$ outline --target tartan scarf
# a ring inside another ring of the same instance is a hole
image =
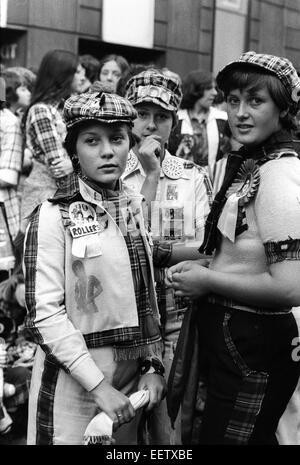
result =
[[[131,273],[133,279],[139,326],[131,328],[123,327],[119,329],[112,329],[103,334],[102,332],[87,334],[83,334],[88,348],[93,348],[109,344],[114,347],[115,360],[136,359],[155,355],[160,356],[162,345],[159,324],[159,317],[157,309],[153,303],[154,295],[151,294],[151,273],[149,260],[141,234],[132,234],[128,232],[123,236],[125,241],[131,265]],[[89,180],[84,179],[83,182],[101,195],[104,209],[108,208],[108,210],[121,231],[126,231],[126,226],[121,211],[122,207],[130,205],[134,208],[138,203],[123,189],[121,181],[117,186],[117,190],[102,189],[96,184]],[[66,189],[62,195],[62,190],[58,190],[54,198],[49,200],[53,203],[58,203],[60,207],[65,228],[70,224],[70,220],[68,212],[70,201],[85,201],[82,197],[79,188],[78,178],[73,178],[73,184],[69,186],[68,194],[66,198]],[[139,214],[136,218],[140,218]]]
[[[300,140],[294,140],[290,131],[284,130],[280,130],[274,134],[261,145],[249,148],[243,146],[237,151],[233,151],[229,154],[223,183],[212,204],[211,210],[206,220],[204,238],[203,242],[198,251],[203,254],[211,255],[217,247],[221,238],[221,234],[217,227],[219,218],[227,200],[226,193],[228,189],[234,181],[243,162],[247,159],[253,159],[260,165],[272,159],[272,153],[279,150],[287,149],[287,151],[293,150],[300,154]]]

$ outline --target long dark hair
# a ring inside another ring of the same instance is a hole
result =
[[[37,73],[37,76],[35,86],[33,90],[30,107],[31,106],[38,102],[48,103],[68,98],[71,92],[71,84],[79,62],[78,56],[71,52],[64,50],[51,50],[44,55]]]
[[[99,80],[100,78],[101,71],[105,63],[109,62],[110,61],[115,61],[119,67],[122,75],[129,69],[129,64],[128,62],[123,56],[114,54],[109,54],[111,55],[107,55],[100,60],[99,71]]]

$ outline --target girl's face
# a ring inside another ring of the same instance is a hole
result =
[[[102,83],[108,84],[111,89],[112,93],[116,91],[117,84],[120,78],[122,73],[120,67],[114,60],[106,62],[101,69],[99,78]]]
[[[18,107],[23,109],[27,108],[30,103],[31,95],[31,93],[29,89],[25,86],[20,86],[16,89],[16,93],[18,97],[18,101],[17,103]]]
[[[271,96],[266,86],[257,90],[245,89],[241,91],[236,89],[229,92],[227,99],[227,108],[229,124],[234,138],[241,144],[247,146],[254,146],[262,143],[274,133],[281,129],[280,117],[285,113],[280,111],[271,97]]]
[[[134,121],[134,131],[137,135],[143,141],[146,136],[153,135],[157,135],[161,137],[162,141],[161,140],[162,145],[167,142],[170,136],[171,131],[173,122],[172,112],[164,109],[158,105],[148,102],[143,103],[137,104],[135,108],[137,111],[138,116]]]
[[[97,183],[101,187],[114,190],[118,181],[125,169],[129,150],[129,138],[127,124],[114,124],[92,123],[87,127],[82,129],[79,133],[76,145],[76,149],[82,173],[84,175],[92,181]]]
[[[76,94],[83,92],[83,88],[85,81],[85,70],[80,63],[79,65],[78,63],[77,69],[74,75],[71,85],[71,92],[74,93],[78,93]]]
[[[209,109],[212,105],[217,94],[217,93],[214,81],[212,84],[210,88],[204,90],[203,96],[199,99],[197,100],[197,104],[202,110],[206,111],[210,110]]]

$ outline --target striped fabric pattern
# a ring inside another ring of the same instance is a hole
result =
[[[288,239],[288,240],[276,242],[268,242],[264,244],[267,261],[269,265],[275,263],[285,260],[300,260],[300,239]]]
[[[109,94],[104,92],[102,93],[84,93],[72,96],[65,102],[63,115],[68,128],[83,120],[95,120],[107,122],[107,123],[118,122],[132,123],[132,120],[136,118],[137,114],[131,103],[124,98],[114,94]]]
[[[57,364],[52,362],[46,356],[44,364],[44,367],[38,399],[36,425],[37,428],[36,433],[36,443],[40,445],[53,445],[54,431],[53,416],[54,404],[55,390],[60,368]]]
[[[234,361],[241,371],[243,376],[243,381],[240,387],[240,390],[237,396],[231,418],[227,427],[225,436],[227,444],[242,445],[246,445],[250,438],[255,425],[255,420],[261,408],[268,380],[268,373],[253,371],[248,368],[238,351],[231,337],[228,323],[231,317],[231,313],[227,312],[224,317],[223,326],[224,337],[226,345]]]
[[[26,122],[26,139],[28,146],[36,160],[44,164],[49,165],[55,160],[63,159],[68,156],[64,148],[63,144],[66,132],[65,124],[63,122],[62,117],[58,109],[54,105],[39,103],[32,106],[29,110]]]

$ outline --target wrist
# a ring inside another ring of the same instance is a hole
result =
[[[146,173],[147,179],[149,180],[158,182],[160,177],[160,165],[159,167]]]
[[[140,373],[141,375],[148,374],[157,374],[163,377],[164,377],[165,370],[163,365],[158,359],[154,358],[149,358],[151,359],[146,359],[142,361],[140,368]]]

